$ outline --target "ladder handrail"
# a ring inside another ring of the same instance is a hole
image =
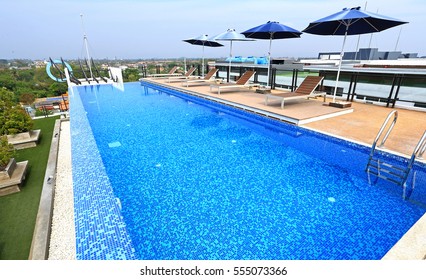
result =
[[[407,166],[407,171],[403,179],[402,183],[404,187],[408,179],[408,176],[414,164],[416,157],[418,157],[420,158],[425,151],[426,149],[426,129],[423,135],[420,139],[414,150],[410,159]],[[405,194],[405,188],[404,191],[404,199],[409,197],[409,194],[407,197]],[[413,190],[414,188],[414,182],[412,188]]]
[[[381,127],[374,141],[373,145],[375,145],[380,138],[380,137],[382,134],[392,116],[393,115],[394,115],[394,119],[393,119],[392,123],[388,129],[385,136],[384,136],[382,141],[379,146],[380,147],[382,147],[385,143],[396,122],[398,117],[398,113],[397,110],[394,110],[390,112]]]
[[[416,146],[413,152],[413,155],[416,157],[421,158],[426,150],[426,130],[425,130],[423,135]]]
[[[392,110],[388,115],[381,127],[372,145],[371,151],[370,152],[369,159],[367,165],[367,169],[369,165],[371,160],[372,159],[375,152],[377,143],[381,136],[388,123],[392,116],[394,114],[394,118],[391,125],[388,129],[386,134],[379,146],[379,147],[383,147],[387,139],[397,120],[398,116],[398,112],[396,110]]]

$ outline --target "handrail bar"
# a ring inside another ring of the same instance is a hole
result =
[[[426,150],[426,129],[423,135],[416,146],[413,152],[413,156],[414,155],[420,158],[424,155],[423,154]]]
[[[395,110],[394,110],[390,112],[382,125],[372,145],[371,152],[370,150],[369,160],[367,166],[368,166],[374,154],[376,148],[377,142],[380,138],[387,124],[392,116],[393,114],[394,116],[394,118],[390,127],[389,127],[387,132],[385,136],[379,146],[380,147],[382,147],[387,139],[397,120],[398,114],[399,113]]]
[[[382,141],[379,146],[380,147],[382,147],[385,143],[396,122],[398,117],[398,113],[397,110],[394,110],[390,112],[383,124],[376,137],[374,142],[376,143],[378,141],[386,126],[393,114],[394,116],[394,118],[391,125],[388,129],[385,136],[384,136]]]

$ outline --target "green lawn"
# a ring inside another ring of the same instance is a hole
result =
[[[18,161],[29,160],[26,179],[21,189],[21,192],[1,197],[0,198],[0,260],[24,260],[28,259],[39,203],[51,142],[55,122],[58,117],[51,117],[34,120],[34,129],[41,129],[41,134],[40,141],[37,147],[18,150],[16,160]]]

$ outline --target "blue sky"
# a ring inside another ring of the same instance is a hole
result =
[[[330,0],[244,0],[233,1],[219,0],[210,1],[188,0],[39,0],[0,0],[1,13],[0,20],[0,58],[18,58],[41,59],[62,57],[66,59],[84,57],[83,32],[82,22],[80,14],[83,14],[84,30],[88,37],[90,55],[95,58],[164,58],[201,57],[203,48],[186,43],[181,40],[205,34],[212,36],[233,28],[240,32],[269,21],[276,21],[301,31],[311,22],[341,10],[346,7],[367,6],[367,10],[409,22],[410,23],[372,35],[362,35],[359,40],[361,48],[373,47],[388,51],[399,50],[426,56],[426,36],[424,36],[426,24],[426,0],[380,0],[358,1]],[[272,57],[316,57],[318,52],[331,51],[340,51],[343,40],[342,36],[322,36],[307,34],[298,39],[274,40],[272,44]],[[244,56],[267,56],[269,41],[257,40],[252,42],[233,42],[233,54]],[[229,53],[229,42],[224,42],[225,47],[217,48],[205,48],[205,57],[226,57]],[[358,40],[358,36],[349,36],[344,51],[355,51]]]

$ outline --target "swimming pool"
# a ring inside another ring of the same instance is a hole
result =
[[[157,86],[137,83],[127,83],[123,92],[109,85],[76,87],[71,98],[71,130],[77,252],[77,259],[188,259],[192,260],[267,259],[380,259],[425,212],[426,166],[416,163],[416,188],[408,202],[401,199],[401,189],[380,181],[373,185],[369,184],[364,170],[368,157],[369,148],[273,120],[248,112]],[[387,159],[397,163],[404,160],[392,155],[384,154]]]

